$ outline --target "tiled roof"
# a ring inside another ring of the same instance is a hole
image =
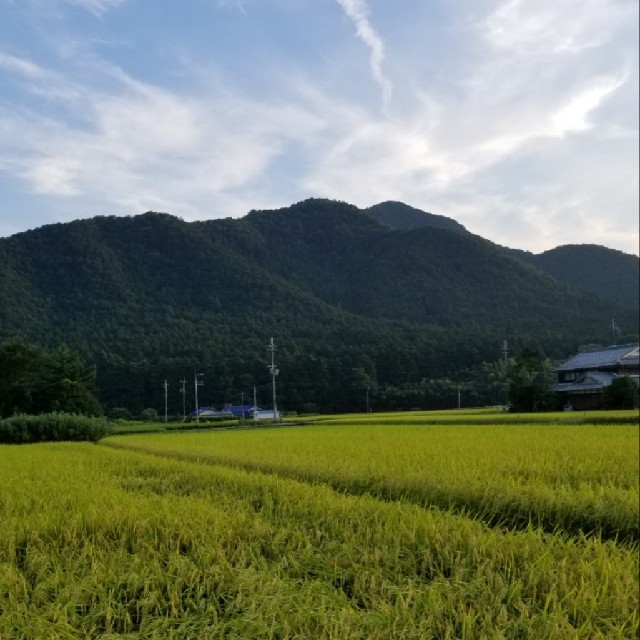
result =
[[[633,364],[637,365],[640,361],[640,348],[637,347],[629,353],[621,358],[620,363],[626,365],[633,365]]]
[[[618,375],[608,372],[593,371],[595,372],[589,372],[585,377],[584,383],[594,383],[605,386],[609,385]]]
[[[560,383],[553,386],[553,391],[557,393],[578,392],[583,392],[592,391],[594,392],[603,390],[604,385],[596,383]]]
[[[588,373],[575,382],[561,383],[554,385],[554,391],[558,392],[593,391],[599,391],[610,385],[613,380],[618,377],[615,373],[595,371]]]
[[[556,371],[567,371],[595,369],[616,366],[621,360],[626,364],[631,364],[638,361],[638,343],[608,347],[595,350],[586,351],[575,356],[557,368]]]

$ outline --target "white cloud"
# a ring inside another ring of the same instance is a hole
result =
[[[383,71],[382,66],[385,54],[385,49],[383,41],[371,25],[368,15],[368,8],[365,0],[336,0],[342,7],[348,17],[352,20],[356,27],[356,32],[358,36],[370,49],[370,64],[373,77],[380,87],[382,91],[383,103],[383,110],[387,111],[391,100],[393,89],[392,83],[385,75]]]
[[[41,79],[44,75],[44,71],[39,66],[28,60],[0,52],[0,67],[10,72],[15,73],[26,78]]]
[[[97,67],[96,74],[108,74],[119,80],[119,90],[109,94],[76,84],[41,68],[42,86],[33,86],[33,92],[47,91],[64,105],[66,96],[74,96],[67,106],[82,110],[88,126],[74,127],[63,119],[45,118],[31,112],[5,113],[7,126],[0,129],[0,167],[8,167],[30,183],[37,193],[65,197],[90,195],[135,211],[159,208],[200,218],[216,198],[230,202],[229,194],[240,189],[250,190],[291,141],[302,144],[324,125],[322,118],[298,106],[281,102],[260,103],[228,93],[187,98],[135,80],[118,70]],[[239,215],[247,211],[235,209],[231,213]],[[20,71],[22,64],[11,64]],[[250,208],[263,204],[254,201]]]
[[[600,78],[593,81],[590,86],[580,91],[570,98],[566,104],[552,116],[552,128],[560,137],[568,132],[586,131],[594,126],[588,119],[589,114],[599,106],[617,89],[625,82],[627,78]]]
[[[611,26],[615,24],[620,25],[633,18],[638,4],[632,0],[565,0],[556,3],[544,2],[537,0],[509,0],[502,3],[480,23],[486,37],[496,48],[528,55],[567,53],[576,52],[601,45],[607,40]]]
[[[576,239],[587,241],[597,229],[599,242],[637,252],[637,229],[628,220],[637,207],[637,91],[630,79],[637,76],[637,62],[622,15],[629,15],[629,1],[618,0],[610,5],[604,0],[585,0],[593,15],[572,18],[564,3],[508,2],[471,24],[457,16],[450,37],[464,37],[464,54],[447,58],[447,82],[414,73],[409,59],[403,70],[410,83],[395,82],[394,117],[387,117],[354,91],[338,93],[332,75],[320,75],[296,58],[278,77],[265,79],[269,92],[236,78],[215,56],[207,58],[186,47],[189,62],[182,77],[176,59],[172,72],[181,77],[178,90],[157,67],[152,80],[143,81],[143,64],[134,73],[102,59],[94,51],[79,46],[76,54],[38,65],[33,58],[0,53],[0,70],[20,99],[0,102],[0,169],[7,176],[19,176],[32,191],[51,197],[69,216],[104,212],[135,213],[151,209],[167,211],[190,219],[243,214],[250,209],[285,205],[308,196],[332,197],[363,206],[391,198],[458,219],[473,231],[510,245],[538,250]],[[366,2],[360,0],[337,0],[368,48],[372,73],[388,107],[392,88],[391,75],[384,75],[385,45],[369,21]],[[103,11],[118,4],[100,1],[83,3],[88,10]],[[219,0],[238,11],[243,3]],[[465,2],[445,5],[453,13]],[[261,70],[276,66],[261,58]],[[256,60],[242,60],[251,69]],[[574,10],[577,0],[566,0]]]

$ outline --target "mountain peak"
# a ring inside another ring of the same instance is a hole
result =
[[[468,233],[465,227],[456,221],[445,216],[429,213],[398,201],[387,201],[374,205],[364,210],[382,223],[395,229],[404,229],[404,230],[427,227],[437,228],[464,233]]]

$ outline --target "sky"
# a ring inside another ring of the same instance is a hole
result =
[[[454,219],[493,242],[538,253],[559,245],[592,243],[637,254],[639,241],[638,201],[638,0],[124,0],[0,0],[0,237],[48,224],[101,215],[135,215],[151,210],[171,213],[188,221],[243,216],[251,210],[285,207],[310,197],[338,199],[364,208],[389,199]]]

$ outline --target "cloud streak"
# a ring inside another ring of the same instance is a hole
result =
[[[370,65],[373,77],[382,91],[383,111],[388,112],[393,91],[393,84],[385,75],[382,68],[382,64],[385,56],[385,48],[384,43],[369,21],[369,11],[365,0],[337,0],[346,14],[355,25],[357,35],[370,50]]]
[[[434,34],[416,28],[414,43],[407,32],[384,31],[395,58],[408,60],[400,75],[384,75],[385,44],[372,26],[365,1],[337,0],[367,47],[375,87],[383,88],[383,112],[370,106],[369,93],[354,82],[352,70],[361,60],[344,57],[353,47],[352,35],[335,44],[335,14],[325,14],[326,28],[312,31],[319,38],[326,33],[327,43],[315,42],[320,59],[329,51],[326,66],[312,65],[297,57],[271,59],[272,39],[232,70],[223,61],[243,55],[247,45],[206,57],[178,42],[183,57],[173,55],[175,43],[164,32],[159,40],[168,72],[154,61],[150,75],[139,61],[143,48],[124,50],[136,55],[108,58],[114,48],[83,41],[71,56],[39,56],[36,49],[22,54],[18,45],[0,49],[0,80],[4,89],[0,107],[0,178],[26,203],[34,195],[35,211],[45,199],[51,214],[62,220],[101,213],[131,214],[151,209],[167,211],[191,220],[245,214],[249,209],[283,206],[310,196],[337,198],[365,207],[388,198],[456,218],[473,231],[506,245],[539,251],[561,243],[594,241],[637,252],[637,83],[637,57],[629,44],[629,1],[586,0],[594,15],[574,17],[561,6],[541,5],[530,0],[490,4],[487,14],[463,19],[456,13],[459,3],[445,4],[452,24],[442,32],[464,44],[457,56],[445,58],[446,74],[439,60],[419,68],[415,60],[433,62],[424,44]],[[233,20],[233,25],[258,37],[264,16],[257,6],[238,20],[239,9],[219,12],[220,2],[213,2],[216,21]],[[284,33],[307,43],[306,35],[297,30],[307,18],[305,9]],[[117,17],[115,12],[93,22],[100,36]],[[90,0],[83,6],[106,11],[118,3]],[[279,74],[257,79],[255,68],[266,75],[277,66]],[[147,49],[146,30],[135,34]],[[334,61],[340,60],[342,75],[335,76]],[[387,116],[393,86],[393,119]],[[244,77],[232,71],[245,69],[254,73]],[[570,47],[563,43],[563,33],[571,35]],[[438,43],[443,56],[450,50]]]
[[[77,6],[97,16],[101,16],[127,1],[128,0],[59,0],[60,2],[69,4],[75,6]]]

